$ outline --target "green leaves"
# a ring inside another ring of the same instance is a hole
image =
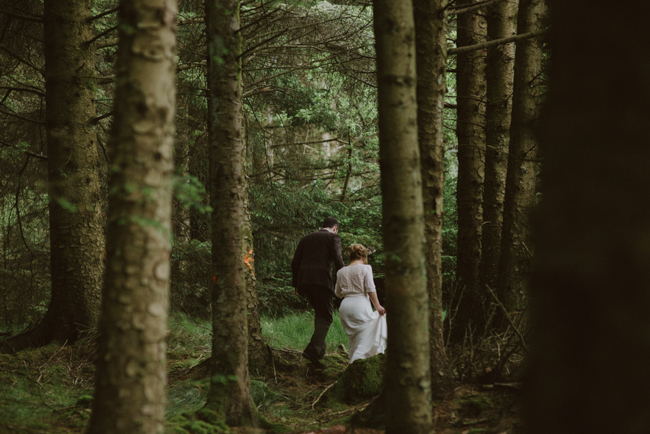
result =
[[[193,208],[202,213],[210,212],[214,209],[205,203],[204,200],[206,193],[205,187],[197,177],[187,174],[183,175],[174,175],[173,185],[174,197],[181,202],[182,206],[186,209]]]

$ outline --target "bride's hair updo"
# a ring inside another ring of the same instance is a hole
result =
[[[359,260],[357,259],[362,259],[364,263],[367,263],[367,250],[363,245],[359,244],[353,244],[349,247],[348,252],[350,260],[350,261]]]

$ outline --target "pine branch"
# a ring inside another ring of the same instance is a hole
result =
[[[117,7],[115,8],[97,15],[89,18],[89,21],[93,21],[108,15],[116,12],[119,11],[119,7]]]
[[[111,111],[109,112],[94,118],[91,122],[93,124],[98,124],[100,121],[113,115],[113,111]]]
[[[43,23],[43,19],[39,17],[31,17],[12,13],[6,12],[1,12],[8,16],[15,19],[23,21],[28,21],[32,22]]]
[[[544,29],[542,30],[536,31],[495,40],[479,44],[453,48],[447,49],[447,54],[450,55],[461,54],[482,49],[526,39],[528,39],[543,35],[548,33],[549,29]]]
[[[118,38],[110,38],[112,39],[107,39],[103,41],[100,41],[95,44],[95,49],[99,49],[116,46],[118,44],[119,40]]]
[[[478,2],[467,6],[463,5],[457,6],[453,6],[447,9],[446,14],[448,16],[457,15],[465,13],[473,12],[473,11],[481,9],[493,3],[499,2],[505,0],[486,0],[484,1]]]
[[[30,119],[14,114],[1,110],[0,109],[0,114],[3,114],[24,121],[38,124],[45,125],[45,121],[39,121]]]
[[[116,30],[117,28],[117,26],[115,26],[108,29],[94,37],[90,40],[85,43],[88,45],[89,45],[106,35]]]
[[[1,11],[0,13],[6,14],[8,16],[21,20],[35,22],[43,22],[42,16],[31,13],[28,11],[20,8],[15,5],[15,0],[10,3],[5,1],[0,1],[0,5],[7,6],[11,8],[20,12],[20,14],[18,14],[6,11]]]
[[[9,50],[3,46],[0,46],[0,49],[4,51],[12,57],[22,63],[30,67],[39,72],[44,76],[45,75],[45,71],[41,68],[39,68],[35,66],[26,60]]]
[[[199,62],[190,62],[179,64],[177,66],[177,71],[183,71],[199,67],[207,67],[207,61],[201,61]]]
[[[41,154],[37,154],[33,152],[25,150],[19,147],[0,141],[0,146],[12,148],[20,150],[23,153],[34,158],[40,159],[42,160],[46,160],[49,158],[46,156]]]
[[[42,90],[24,88],[12,87],[0,86],[0,90],[5,90],[22,92],[33,93],[39,96],[44,97],[45,97],[45,93]]]

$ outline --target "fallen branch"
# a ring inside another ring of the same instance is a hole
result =
[[[509,314],[505,307],[498,298],[492,289],[486,284],[486,287],[497,303],[501,308],[504,312],[505,316],[512,327],[519,337],[523,347],[527,351],[529,351],[524,338],[520,330],[516,327]]]
[[[320,399],[332,386],[336,384],[336,382],[335,382],[326,387],[319,395],[317,398],[312,404],[311,408],[314,410],[315,405]]]

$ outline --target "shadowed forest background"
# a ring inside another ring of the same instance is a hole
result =
[[[640,21],[650,8],[627,0],[609,15],[604,1],[563,3],[540,0],[407,0],[289,2],[224,0],[214,1],[20,0],[0,3],[0,346],[1,432],[178,433],[262,432],[513,433],[648,432],[648,304],[647,169],[647,60],[637,58],[624,35],[648,46],[650,33]],[[347,339],[337,320],[329,335],[325,371],[316,371],[300,357],[314,321],[307,302],[293,293],[290,263],[298,241],[330,215],[338,218],[343,249],[356,242],[367,246],[380,298],[388,310],[389,354],[347,365]],[[606,36],[597,50],[592,43],[597,35]]]

